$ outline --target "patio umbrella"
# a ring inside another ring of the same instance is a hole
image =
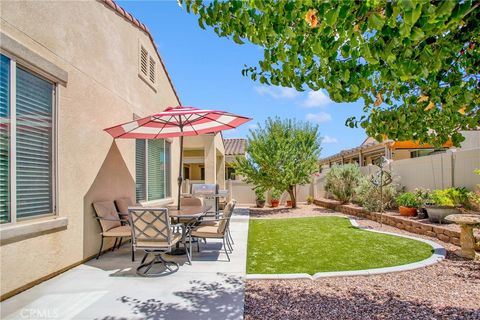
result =
[[[179,106],[175,107],[168,107],[163,112],[111,127],[104,130],[116,139],[161,139],[175,137],[180,137],[180,155],[178,185],[178,209],[180,209],[180,203],[181,189],[183,181],[183,137],[212,133],[235,128],[251,120],[251,118],[245,117],[222,111],[198,109],[193,107],[188,107]]]

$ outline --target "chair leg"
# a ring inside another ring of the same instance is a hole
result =
[[[135,253],[133,245],[131,247],[131,257],[133,263],[135,260]]]
[[[116,236],[115,241],[115,242],[111,249],[112,253],[115,249],[117,244],[118,239]]]
[[[117,249],[121,249],[120,248],[122,244],[122,237],[120,237],[120,239],[119,243],[117,247]]]
[[[101,255],[103,247],[103,241],[104,237],[102,235],[101,239],[101,243],[99,251],[96,257],[97,261],[98,260],[100,255]]]
[[[228,230],[227,228],[228,231],[228,234],[232,244],[235,244],[232,236],[230,230],[228,226]]]
[[[227,256],[228,261],[230,262],[230,258],[228,253],[228,249],[226,245],[225,235],[223,238],[223,247],[225,252]]]
[[[200,238],[197,238],[197,250],[200,254]]]
[[[231,244],[227,233],[225,236],[226,243],[228,248],[231,254],[233,252],[233,248]]]
[[[192,265],[191,256],[191,251],[189,251],[189,247],[188,249],[187,244],[185,240],[183,244],[184,244],[185,252],[186,250],[187,259],[190,265]]]
[[[141,261],[141,264],[143,264],[148,256],[148,255],[147,251]]]

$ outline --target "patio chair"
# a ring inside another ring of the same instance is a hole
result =
[[[122,219],[124,219],[128,221],[128,207],[138,206],[133,202],[131,198],[127,197],[123,198],[122,198],[115,200],[115,204],[117,208],[118,212]]]
[[[152,267],[157,264],[163,264],[168,273],[172,273],[177,271],[179,267],[178,262],[168,261],[163,258],[161,254],[170,252],[179,241],[183,242],[187,255],[188,260],[190,261],[190,254],[181,233],[177,232],[173,232],[172,228],[178,227],[178,225],[171,225],[167,208],[156,208],[130,207],[128,210],[130,223],[132,227],[132,244],[133,250],[143,250],[145,254],[139,267],[137,267],[137,274],[145,277],[162,276],[165,272],[149,272]],[[145,263],[146,258],[149,254],[153,254],[154,258],[149,262]]]
[[[222,239],[223,243],[223,247],[227,257],[230,262],[229,251],[232,252],[232,248],[230,243],[229,232],[229,225],[231,217],[233,213],[234,208],[236,204],[236,200],[231,200],[226,206],[224,210],[222,218],[218,219],[214,221],[209,224],[200,225],[191,229],[190,234],[190,250],[191,252],[192,237],[205,239],[209,238],[216,239]],[[197,242],[198,247],[200,242]]]
[[[97,260],[102,253],[104,242],[104,238],[115,238],[115,242],[112,248],[112,252],[117,246],[117,241],[120,239],[118,243],[118,248],[121,246],[123,238],[131,238],[131,229],[129,225],[122,225],[122,222],[127,224],[128,220],[120,218],[113,201],[102,201],[93,203],[96,215],[96,219],[99,223],[101,230],[101,242],[99,251],[96,257]],[[134,258],[134,253],[132,249],[132,262]]]

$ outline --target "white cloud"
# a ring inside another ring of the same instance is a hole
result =
[[[276,99],[281,99],[283,98],[288,99],[292,99],[298,96],[299,94],[297,90],[293,88],[279,87],[259,86],[254,88],[256,90],[258,94],[263,95],[267,94]]]
[[[332,102],[328,95],[326,94],[322,91],[309,91],[307,97],[303,103],[303,106],[308,108],[323,107],[324,107]]]
[[[337,138],[326,135],[322,138],[322,143],[329,144],[333,144],[338,143],[338,139]]]
[[[305,119],[308,121],[319,123],[323,122],[327,122],[332,120],[332,118],[330,114],[325,112],[321,112],[317,113],[310,113],[306,114]]]

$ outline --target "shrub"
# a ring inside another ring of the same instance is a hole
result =
[[[333,195],[335,199],[343,203],[346,203],[351,201],[354,195],[354,191],[358,184],[361,175],[358,165],[352,164],[347,164],[345,165],[336,165],[332,167],[326,176],[325,190],[329,192]]]
[[[417,208],[421,203],[413,192],[405,192],[396,197],[396,202],[398,206],[401,206],[413,208]]]
[[[469,205],[469,193],[467,189],[463,187],[461,188],[455,187],[457,188],[451,188],[440,190],[434,190],[431,195],[429,203],[440,206],[447,206],[451,207],[460,205],[467,206]]]
[[[276,189],[272,189],[271,194],[272,199],[275,200],[279,200],[283,192],[283,191]]]
[[[414,191],[414,193],[416,197],[418,202],[419,202],[419,206],[422,206],[428,203],[431,197],[431,190],[423,188],[415,188]]]
[[[312,204],[314,202],[314,198],[311,196],[309,196],[306,198],[307,204]]]
[[[263,201],[265,200],[265,189],[261,187],[257,187],[255,188],[256,200]]]
[[[355,194],[356,200],[359,204],[369,211],[373,212],[381,210],[381,201],[380,188],[372,184],[369,177],[362,177],[359,182],[358,186],[355,190]],[[397,193],[396,188],[393,184],[383,187],[383,209],[391,209],[395,208],[396,204],[395,199]]]

